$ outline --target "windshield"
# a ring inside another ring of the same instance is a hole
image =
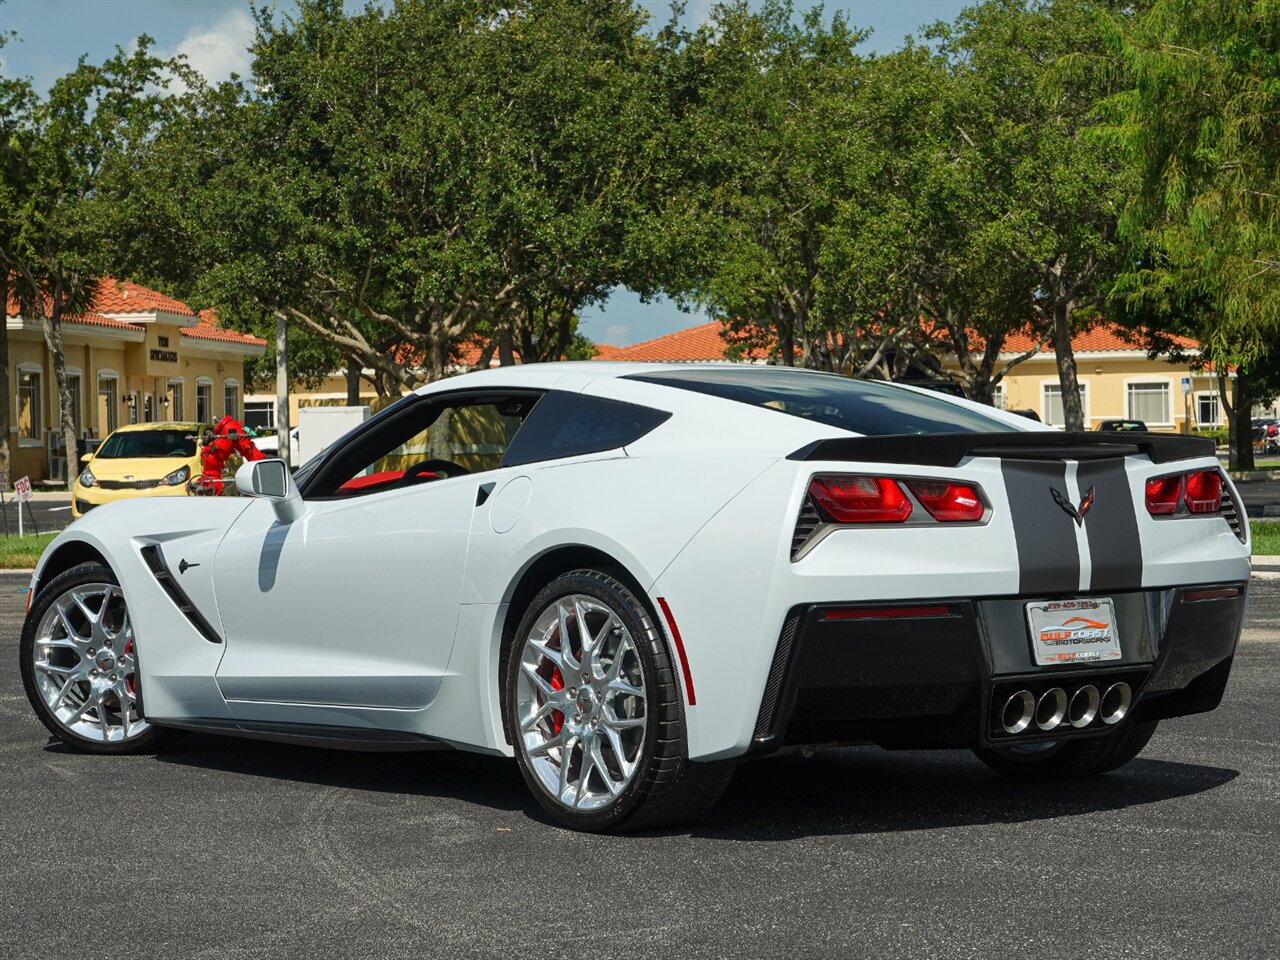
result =
[[[952,403],[934,394],[925,394],[881,382],[852,379],[836,375],[779,367],[741,367],[721,369],[676,370],[632,375],[633,379],[694,391],[766,408],[868,436],[981,432],[1016,432],[1017,428],[997,418]]]
[[[196,439],[194,431],[185,430],[153,430],[117,432],[108,437],[98,450],[95,457],[101,459],[146,458],[189,458],[196,454]]]

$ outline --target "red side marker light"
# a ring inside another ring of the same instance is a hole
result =
[[[1218,470],[1205,470],[1187,474],[1185,481],[1185,500],[1188,511],[1194,514],[1216,513],[1220,510],[1222,499],[1222,476]]]
[[[660,596],[657,600],[669,628],[679,660],[689,706],[696,705],[696,700],[693,682],[690,668],[680,632],[666,599]]]
[[[888,478],[863,476],[818,476],[810,482],[809,493],[834,521],[841,523],[902,523],[912,514],[912,504],[896,481]]]
[[[1145,485],[1145,497],[1147,510],[1151,516],[1171,515],[1176,512],[1183,485],[1183,478],[1181,474],[1148,479]]]
[[[934,519],[940,522],[974,522],[982,519],[985,509],[977,490],[972,485],[934,481],[914,481],[908,481],[908,486],[919,502]]]

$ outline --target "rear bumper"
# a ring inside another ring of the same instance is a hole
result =
[[[1035,695],[1059,685],[1069,692],[1089,684],[1102,688],[1117,682],[1129,683],[1134,693],[1130,717],[1158,719],[1211,710],[1220,702],[1243,622],[1247,583],[1227,583],[1107,594],[1115,601],[1124,659],[1100,666],[1036,667],[1022,611],[1029,598],[920,600],[885,604],[805,604],[791,608],[783,626],[756,721],[750,753],[767,753],[784,745],[866,741],[893,748],[992,746],[1011,741],[1000,727],[999,709],[1012,690],[1028,689]],[[1077,730],[1064,725],[1048,733],[1032,728],[1016,738],[1020,741],[1098,735],[1110,728],[1098,722]],[[1209,599],[1194,599],[1206,592],[1215,594]]]

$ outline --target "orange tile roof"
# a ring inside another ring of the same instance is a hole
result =
[[[726,351],[731,345],[728,338],[733,335],[723,321],[715,320],[626,347],[616,348],[598,344],[597,359],[651,362],[681,362],[726,361]],[[762,359],[768,354],[761,348],[747,348],[742,351],[743,359]],[[614,352],[606,356],[603,351],[605,347]]]
[[[197,324],[193,327],[186,327],[181,330],[182,336],[192,338],[244,344],[266,347],[267,340],[222,327],[215,310],[206,309],[199,312]]]
[[[1140,335],[1129,332],[1115,324],[1102,322],[1075,334],[1072,338],[1073,351],[1083,353],[1145,350]],[[1025,330],[1007,336],[1004,348],[1005,353],[1023,353],[1033,348],[1038,341]],[[1191,338],[1174,335],[1167,335],[1171,342],[1186,349],[1199,350],[1199,342]],[[1050,344],[1040,348],[1042,353],[1052,353],[1054,347]]]
[[[597,345],[597,359],[655,362],[691,362],[724,361],[732,334],[725,322],[716,320],[627,347],[612,347],[608,345]],[[1081,353],[1144,350],[1140,338],[1128,339],[1125,331],[1116,324],[1101,323],[1075,335],[1072,340],[1075,351]],[[1009,335],[1004,346],[1005,353],[1023,353],[1033,348],[1037,342],[1026,330]],[[1186,349],[1198,350],[1201,344],[1190,338],[1170,335],[1169,340]],[[767,353],[760,349],[747,349],[742,355],[749,359],[763,358]],[[1041,348],[1041,353],[1053,353],[1052,344]],[[981,349],[981,339],[974,338],[974,350]]]
[[[103,278],[94,296],[93,308],[102,313],[151,313],[162,311],[185,316],[195,316],[194,312],[186,303],[130,281],[122,281],[111,278]]]
[[[139,324],[105,316],[104,313],[121,314],[153,314],[158,311],[189,317],[197,317],[196,313],[183,302],[132,282],[106,278],[99,283],[89,311],[77,317],[69,318],[65,322],[144,331],[145,327]],[[182,337],[265,347],[267,340],[223,327],[213,309],[200,310],[195,326],[181,328]],[[6,317],[17,317],[20,312],[17,300],[11,296],[6,307]]]

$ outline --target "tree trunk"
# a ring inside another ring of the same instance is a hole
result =
[[[290,462],[290,414],[287,333],[287,326],[282,316],[277,316],[276,321],[275,353],[276,359],[276,420],[277,456],[284,460],[287,466]]]
[[[65,446],[66,458],[66,479],[69,487],[78,467],[77,442],[73,411],[73,400],[66,370],[61,324],[63,305],[59,290],[55,287],[54,293],[50,298],[50,308],[44,322],[45,339],[50,353],[59,400],[60,426]]]
[[[9,350],[7,326],[7,307],[9,296],[9,278],[7,268],[0,266],[0,476],[0,489],[6,489],[9,482],[10,464],[9,446],[10,430],[10,385],[8,369],[9,357]]]
[[[360,406],[360,388],[361,364],[353,355],[347,356],[346,378],[347,406]]]
[[[1243,370],[1238,370],[1234,383],[1234,400],[1227,399],[1225,390],[1220,391],[1220,398],[1228,409],[1229,437],[1229,469],[1236,471],[1253,471],[1255,467],[1251,414],[1252,400],[1248,392],[1248,378]]]
[[[1077,368],[1071,341],[1070,304],[1064,300],[1053,304],[1053,327],[1056,358],[1066,430],[1072,432],[1081,431],[1086,428],[1077,375]]]

